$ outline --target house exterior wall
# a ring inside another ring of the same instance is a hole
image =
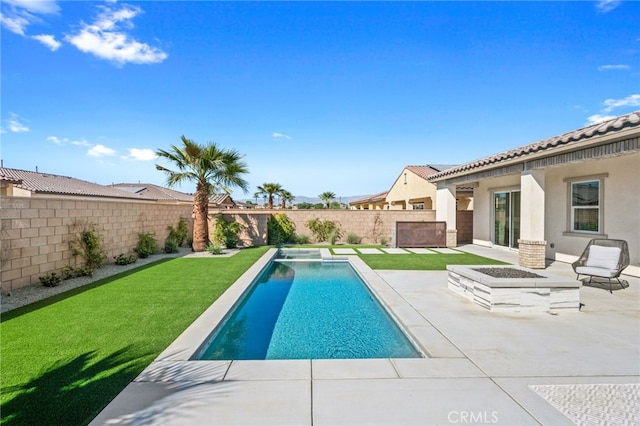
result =
[[[435,209],[435,204],[436,186],[409,170],[404,169],[399,178],[394,183],[387,195],[386,200],[389,205],[389,210],[400,210],[404,209],[409,210],[413,209],[412,204],[420,203],[424,203],[424,210]]]
[[[59,272],[67,265],[76,265],[69,246],[69,241],[77,235],[73,230],[74,223],[95,224],[97,233],[103,239],[103,250],[107,257],[106,262],[113,262],[113,257],[123,253],[130,253],[137,244],[139,233],[153,233],[161,247],[168,233],[167,226],[176,227],[181,217],[187,218],[191,228],[192,204],[163,204],[152,201],[146,202],[134,200],[117,201],[84,197],[47,198],[31,197],[1,197],[0,204],[1,238],[0,271],[1,292],[5,294],[17,288],[39,283],[39,277],[54,272]]]
[[[640,153],[575,164],[569,164],[562,167],[546,169],[545,238],[547,242],[546,257],[561,261],[572,262],[580,255],[591,238],[599,237],[592,234],[580,234],[568,232],[569,228],[569,179],[592,176],[605,175],[603,193],[604,197],[603,226],[603,233],[606,238],[626,240],[629,246],[631,264],[626,272],[635,271],[634,275],[638,275],[640,268],[640,191],[638,187],[640,180]]]
[[[629,245],[631,264],[624,273],[640,276],[640,192],[637,185],[640,180],[640,152],[616,157],[604,158],[542,169],[544,176],[544,239],[546,243],[544,254],[545,258],[566,262],[572,262],[578,258],[591,238],[625,239]],[[605,175],[603,194],[603,234],[597,234],[568,232],[570,228],[569,191],[571,179]],[[487,178],[478,182],[474,194],[473,243],[493,247],[492,224],[492,192],[500,190],[521,189],[521,175],[517,174],[494,178]]]
[[[492,199],[492,195],[494,191],[515,189],[519,189],[520,185],[520,175],[510,175],[480,181],[474,189],[473,204],[474,202],[473,217],[473,243],[478,245],[489,246],[493,246],[492,228],[493,230]]]

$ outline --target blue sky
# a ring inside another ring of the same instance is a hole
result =
[[[165,183],[165,176],[155,169],[154,151],[179,144],[181,135],[203,144],[211,141],[244,154],[249,170],[249,194],[233,191],[236,199],[251,198],[258,185],[275,181],[295,195],[312,197],[329,190],[340,197],[371,194],[389,189],[405,165],[460,164],[584,126],[595,121],[640,109],[640,1],[567,2],[231,2],[187,1],[100,2],[78,1],[2,0],[1,67],[1,156],[5,167],[61,174],[102,184],[125,182]],[[194,184],[177,188],[192,193]]]

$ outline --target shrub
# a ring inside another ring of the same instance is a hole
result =
[[[165,241],[164,248],[164,252],[167,253],[178,253],[179,251],[179,247],[180,245],[177,240],[169,238],[168,237]]]
[[[94,270],[90,268],[84,267],[74,267],[70,265],[66,265],[62,270],[61,275],[61,279],[65,280],[74,278],[87,276],[92,277]]]
[[[238,234],[242,228],[242,225],[236,221],[225,221],[222,214],[217,214],[215,217],[216,221],[214,228],[213,242],[226,246],[228,248],[235,248],[239,241]]]
[[[323,221],[317,218],[305,222],[305,224],[309,229],[312,233],[317,242],[327,241],[331,239],[333,243],[342,237],[342,232],[339,224],[329,220]]]
[[[137,260],[137,256],[134,254],[128,255],[124,255],[126,254],[122,253],[114,257],[115,261],[114,263],[118,265],[125,265],[135,263]]]
[[[380,245],[385,246],[389,245],[388,244],[388,242],[386,238],[387,237],[383,237],[383,236],[379,238],[379,241]]]
[[[301,235],[295,235],[294,238],[294,242],[297,244],[309,244],[311,241],[309,236],[304,234],[299,234]]]
[[[354,233],[349,233],[348,235],[347,233],[346,240],[347,244],[354,245],[360,244],[362,239],[361,237]]]
[[[147,258],[149,255],[157,253],[159,250],[159,246],[152,233],[139,233],[138,236],[138,241],[137,245],[134,250],[140,258]]]
[[[215,255],[219,255],[223,253],[223,250],[222,245],[211,241],[207,247],[207,250],[210,254]]]
[[[81,257],[84,262],[84,268],[91,271],[99,268],[103,266],[106,256],[102,250],[101,243],[101,239],[96,230],[96,225],[88,223],[77,222],[72,226],[78,230],[78,235],[72,238],[69,242],[70,248],[74,257]]]
[[[188,227],[187,220],[183,217],[181,217],[178,224],[175,230],[170,224],[167,228],[169,234],[166,240],[174,240],[177,244],[178,247],[184,245],[188,240]],[[166,242],[165,244],[165,252],[166,250]],[[174,251],[166,253],[174,253]]]
[[[40,282],[45,286],[48,287],[54,287],[58,285],[59,285],[62,280],[62,277],[53,272],[44,276],[39,277]]]
[[[279,213],[270,217],[267,224],[268,232],[268,244],[278,245],[292,241],[293,237],[294,237],[295,227],[294,223],[289,219],[287,215],[283,213]]]

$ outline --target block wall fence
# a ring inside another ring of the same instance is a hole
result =
[[[152,201],[90,199],[77,197],[55,198],[38,198],[4,197],[0,201],[1,234],[0,275],[0,292],[4,295],[18,288],[39,283],[39,277],[54,272],[59,272],[67,265],[76,265],[68,242],[78,235],[75,224],[82,223],[94,225],[103,242],[103,249],[110,264],[118,254],[132,252],[138,241],[138,233],[153,233],[161,248],[168,234],[167,226],[176,227],[181,218],[186,218],[192,230],[192,204],[165,204]],[[312,219],[331,220],[339,223],[344,233],[343,242],[349,232],[361,236],[363,245],[377,243],[382,237],[390,244],[396,221],[435,221],[435,211],[431,210],[210,210],[210,217],[222,212],[225,220],[236,220],[243,225],[239,246],[244,247],[267,244],[267,221],[272,214],[285,213],[296,226],[296,233],[313,237],[304,223]],[[471,231],[467,225],[472,222],[472,212],[458,211],[458,218],[463,232],[458,231],[458,242],[471,241]],[[467,229],[469,233],[468,238],[464,236]],[[209,226],[213,227],[214,219]]]
[[[68,264],[76,266],[69,244],[70,240],[79,235],[74,224],[92,224],[101,238],[108,263],[113,262],[113,257],[122,253],[129,254],[138,243],[138,233],[153,233],[161,248],[168,234],[167,226],[177,226],[181,217],[187,218],[191,230],[192,224],[192,204],[161,204],[154,201],[88,199],[78,197],[58,198],[1,197],[0,202],[1,238],[0,271],[1,292],[4,295],[18,288],[39,283],[39,277],[54,272],[59,272]]]

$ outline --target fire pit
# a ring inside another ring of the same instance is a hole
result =
[[[455,265],[448,265],[448,288],[452,291],[481,306],[493,312],[575,312],[580,310],[580,291],[581,282],[577,280],[554,276],[544,271],[536,271],[511,265],[505,266],[477,266],[471,267]]]

